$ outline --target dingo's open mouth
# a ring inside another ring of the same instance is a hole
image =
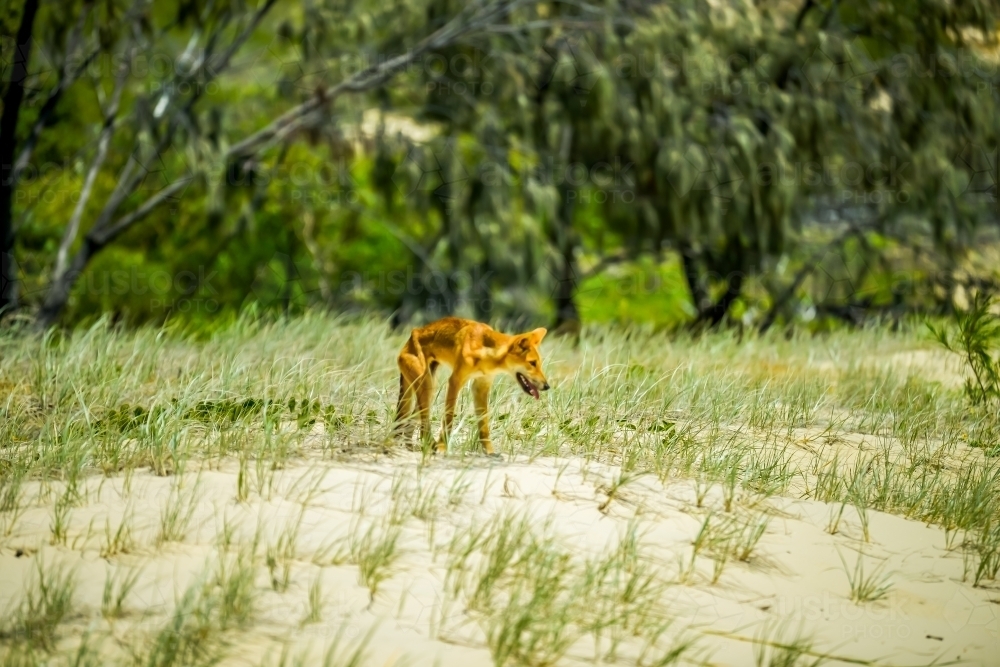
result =
[[[539,392],[535,385],[524,375],[517,371],[516,377],[522,389],[527,393],[537,399],[539,398]]]

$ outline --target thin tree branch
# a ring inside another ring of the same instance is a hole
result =
[[[57,85],[50,93],[39,112],[38,117],[33,125],[13,166],[12,175],[16,182],[23,171],[27,166],[42,131],[48,126],[56,107],[61,100],[64,93],[72,84],[76,82],[86,69],[99,54],[99,49],[92,50],[74,71],[70,73],[61,73]]]
[[[264,5],[259,8],[246,27],[233,41],[226,50],[217,64],[213,63],[210,69],[206,69],[208,76],[206,83],[212,80],[228,67],[232,58],[258,26],[265,16],[272,8],[276,3],[277,0],[267,0]],[[206,58],[206,64],[208,64],[208,58]]]
[[[597,263],[581,274],[581,282],[598,275],[611,266],[637,259],[637,254],[623,251],[613,255],[607,255],[600,258]]]
[[[129,158],[117,181],[115,188],[94,224],[94,228],[99,228],[108,224],[117,210],[129,195],[137,182],[137,177],[133,177],[133,173],[140,162],[134,152]]]
[[[84,210],[89,200],[95,180],[105,161],[115,126],[123,90],[128,77],[128,67],[122,65],[116,80],[111,102],[105,116],[105,120],[100,134],[96,153],[86,177],[79,197],[58,249],[55,267],[53,274],[56,279],[65,272],[70,248],[76,239]]]
[[[147,216],[153,210],[190,184],[194,179],[195,175],[188,175],[174,182],[160,190],[134,211],[122,217],[114,224],[106,228],[95,230],[91,237],[101,246],[106,245],[134,224]]]
[[[93,228],[100,231],[108,224],[126,198],[133,192],[144,175],[145,169],[133,174],[138,161],[133,154],[111,197],[99,216]],[[209,72],[205,83],[215,78],[229,65],[232,55],[260,22],[264,16],[274,5],[277,0],[269,0],[256,13],[249,26],[232,43],[222,61]],[[158,156],[169,144],[177,127],[178,115],[174,114],[167,130],[153,152],[153,156]],[[185,105],[180,116],[187,114],[202,94],[205,86],[195,86],[191,96]],[[207,61],[203,61],[199,67],[188,78],[205,69]],[[190,175],[181,181],[186,183],[193,179],[194,175]],[[217,37],[217,33],[208,38],[212,43]],[[135,222],[139,220],[127,216],[122,220],[129,219]]]
[[[444,26],[420,42],[407,52],[361,71],[326,91],[321,91],[288,111],[257,132],[229,147],[225,154],[227,158],[242,157],[254,152],[263,144],[270,140],[287,126],[303,116],[314,111],[343,93],[363,92],[378,87],[396,73],[430,50],[442,48],[464,34],[488,27],[491,21],[505,15],[522,2],[500,2],[490,11],[481,11],[464,24],[465,12],[450,21]]]

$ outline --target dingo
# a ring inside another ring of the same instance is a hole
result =
[[[396,360],[401,373],[395,431],[408,441],[412,435],[413,425],[411,417],[413,398],[416,397],[421,429],[421,438],[430,438],[430,405],[434,389],[434,374],[441,363],[451,368],[441,435],[436,444],[438,451],[445,451],[453,420],[458,391],[468,382],[472,380],[475,408],[478,419],[479,440],[486,454],[497,457],[491,445],[489,429],[488,398],[494,377],[499,374],[511,374],[523,391],[538,399],[540,390],[548,390],[549,386],[542,370],[538,346],[548,330],[542,327],[521,335],[506,335],[478,322],[448,317],[414,330]]]

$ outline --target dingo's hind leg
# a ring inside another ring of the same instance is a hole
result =
[[[421,379],[427,370],[422,352],[417,344],[411,339],[400,354],[397,361],[400,372],[400,387],[394,433],[398,437],[402,437],[408,445],[415,426],[412,412],[414,400],[420,401],[420,393]]]
[[[400,374],[400,388],[395,422],[394,425],[394,437],[402,439],[405,443],[410,444],[415,424],[414,424],[412,412],[414,400],[415,399],[413,381],[408,379],[405,374]]]
[[[431,362],[431,364],[419,378],[415,382],[416,395],[420,424],[420,435],[421,441],[431,438],[430,408],[435,388],[434,370],[437,368],[435,362]]]

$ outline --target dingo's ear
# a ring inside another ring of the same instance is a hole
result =
[[[543,328],[539,328],[527,333],[518,335],[514,344],[515,347],[522,351],[527,351],[532,347],[538,345],[547,333],[547,329]]]

